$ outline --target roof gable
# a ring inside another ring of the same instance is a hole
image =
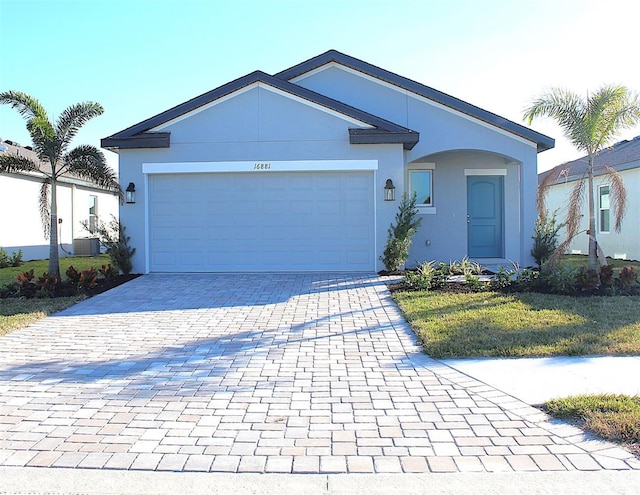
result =
[[[106,138],[101,140],[101,145],[106,148],[116,149],[121,148],[153,148],[170,147],[170,133],[162,131],[173,122],[186,118],[193,113],[201,111],[254,85],[259,84],[334,114],[339,114],[359,127],[349,129],[350,141],[354,144],[381,143],[401,143],[407,149],[411,149],[418,141],[419,137],[418,133],[343,103],[289,82],[269,75],[261,71],[256,71],[251,73],[190,100]]]
[[[536,144],[538,153],[554,147],[555,141],[551,138],[535,131],[454,97],[412,80],[363,61],[335,50],[330,50],[324,53],[276,74],[275,77],[294,83],[301,78],[309,75],[326,67],[337,64],[408,92],[469,116],[532,142]]]

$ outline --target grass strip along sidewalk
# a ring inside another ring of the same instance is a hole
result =
[[[532,293],[506,293],[494,292],[456,293],[419,291],[415,292],[396,292],[393,296],[419,338],[425,353],[435,358],[561,356],[593,355],[640,355],[640,296],[577,297]]]

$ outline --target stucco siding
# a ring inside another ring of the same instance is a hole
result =
[[[39,210],[40,179],[23,176],[2,174],[0,178],[0,189],[3,193],[0,197],[0,211],[4,212],[2,226],[0,233],[0,244],[9,254],[22,248],[24,260],[49,258],[49,240],[44,237]],[[73,239],[90,236],[80,223],[89,219],[89,198],[92,194],[98,198],[98,216],[105,221],[110,220],[111,215],[118,216],[118,199],[111,194],[82,186],[59,182],[57,189],[58,217],[62,222],[58,224],[59,243],[63,245],[59,252],[60,256],[66,256],[73,252]]]
[[[615,257],[621,257],[634,260],[640,260],[640,195],[636,193],[640,190],[640,167],[620,172],[627,190],[627,209],[622,225],[621,232],[617,233],[613,228],[613,210],[610,214],[611,222],[610,233],[601,232],[598,220],[598,187],[609,183],[605,176],[595,176],[594,181],[594,198],[596,210],[597,239],[606,256]],[[562,223],[566,216],[569,195],[576,183],[572,182],[560,183],[551,187],[547,196],[547,209],[551,213],[558,209],[557,220]],[[571,244],[568,251],[586,255],[588,251],[588,239],[586,232],[588,225],[588,213],[586,197],[581,209],[583,214],[578,235]],[[563,228],[559,234],[560,240],[564,240],[565,232]]]
[[[148,271],[148,261],[145,257],[148,250],[147,214],[147,191],[148,177],[141,171],[144,163],[176,163],[205,162],[317,160],[377,160],[378,169],[375,173],[376,215],[376,251],[381,252],[386,241],[386,231],[396,212],[397,203],[384,203],[382,193],[386,179],[390,178],[399,184],[399,193],[402,193],[404,154],[401,144],[375,145],[350,145],[348,131],[355,123],[265,89],[254,88],[199,113],[169,125],[165,129],[171,131],[171,148],[157,149],[120,150],[120,180],[121,184],[136,183],[137,203],[122,205],[120,217],[137,251],[134,257],[134,270],[140,272]],[[225,128],[238,128],[247,116],[260,123],[256,128],[249,124],[252,130],[232,136],[224,132]],[[257,108],[251,108],[257,99],[261,101]],[[377,269],[382,269],[381,263],[376,259]]]
[[[358,126],[340,117],[307,105],[303,102],[262,87],[254,87],[199,112],[195,112],[187,118],[159,128],[160,130],[171,132],[171,145],[208,143],[269,142],[343,141],[347,141],[346,129],[350,126]]]
[[[432,155],[428,158],[436,167],[433,173],[433,201],[435,213],[428,211],[420,215],[422,223],[414,239],[408,265],[414,266],[423,261],[435,260],[442,261],[459,260],[467,255],[467,198],[465,170],[486,171],[488,176],[497,170],[504,171],[504,193],[505,197],[504,226],[504,260],[525,264],[530,262],[520,245],[526,237],[530,238],[533,233],[534,223],[529,219],[525,220],[520,203],[521,188],[519,164],[500,156],[482,152],[462,151]],[[530,251],[530,243],[526,243]]]

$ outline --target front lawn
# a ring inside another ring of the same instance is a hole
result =
[[[417,335],[425,353],[435,358],[564,356],[579,355],[611,355],[640,354],[640,296],[577,297],[532,293],[506,293],[492,292],[460,293],[418,291],[414,292],[395,292],[393,296]]]
[[[632,260],[624,260],[607,257],[606,260],[608,265],[610,265],[614,268],[614,272],[618,273],[621,268],[626,267],[633,267],[636,271],[640,271],[640,261]],[[577,267],[586,266],[588,265],[588,259],[587,255],[566,255],[562,257],[563,261],[567,262],[573,266]]]
[[[48,259],[36,260],[23,262],[19,267],[8,267],[0,269],[0,286],[15,282],[17,276],[32,269],[34,270],[34,275],[37,277],[48,271]],[[105,254],[93,257],[84,257],[80,256],[60,258],[60,270],[63,280],[65,277],[65,272],[71,265],[79,271],[92,268],[99,269],[102,265],[106,265],[111,262],[109,256]]]

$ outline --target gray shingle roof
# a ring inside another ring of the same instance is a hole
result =
[[[606,173],[605,166],[613,167],[617,172],[640,167],[640,135],[630,140],[623,140],[601,151],[596,157],[594,161],[594,175],[601,175]],[[548,175],[553,174],[556,176],[555,182],[558,183],[568,181],[572,181],[583,177],[587,170],[588,164],[588,156],[586,155],[575,160],[563,163],[549,170],[539,174],[538,179],[539,183],[543,181]]]

